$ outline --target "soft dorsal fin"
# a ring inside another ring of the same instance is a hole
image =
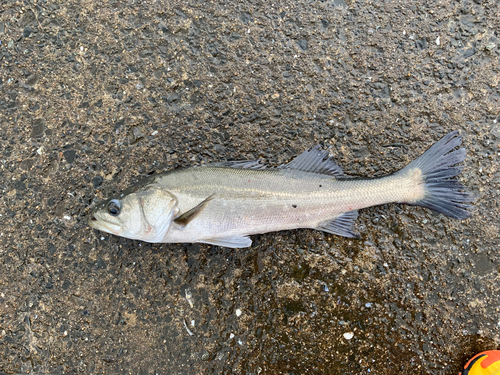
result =
[[[208,203],[214,198],[215,194],[213,194],[204,200],[193,208],[187,211],[175,219],[174,222],[182,227],[184,227],[191,221],[198,216]]]
[[[331,175],[337,177],[346,177],[341,167],[336,164],[329,156],[329,152],[326,150],[321,150],[319,145],[317,145],[305,151],[290,162],[279,167],[280,168],[299,170],[314,173]]]

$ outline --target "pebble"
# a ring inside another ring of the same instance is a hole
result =
[[[237,309],[236,311],[236,315],[237,317],[241,316],[242,312],[240,309]]]
[[[100,187],[102,185],[103,179],[101,176],[95,176],[92,180],[93,187],[96,188]]]
[[[33,86],[37,84],[39,80],[38,76],[34,74],[30,76],[29,76],[26,82],[27,85],[29,86]]]
[[[23,36],[26,38],[30,37],[31,33],[32,35],[32,30],[29,26],[25,28],[23,32]]]
[[[307,39],[299,39],[297,43],[301,50],[306,51],[308,48],[308,43]]]
[[[74,162],[76,155],[76,151],[74,150],[67,150],[63,152],[63,155],[66,160],[69,164],[72,164]]]
[[[346,340],[350,340],[354,337],[354,333],[352,332],[347,332],[343,334],[343,336]]]
[[[33,138],[38,138],[43,137],[45,128],[44,126],[45,122],[42,118],[38,118],[40,119],[37,119],[33,122],[31,136]]]

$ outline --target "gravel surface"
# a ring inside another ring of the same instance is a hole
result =
[[[493,0],[392,1],[304,0],[282,1],[77,0],[1,0],[0,13],[0,371],[11,374],[455,374],[475,352],[500,347],[499,163],[500,116],[500,4]],[[282,164],[315,143],[327,147],[349,175],[380,176],[398,170],[449,131],[459,129],[469,153],[461,179],[478,197],[473,218],[459,222],[419,207],[388,205],[362,210],[356,225],[362,239],[350,240],[307,229],[253,236],[252,248],[236,250],[206,245],[140,243],[93,231],[86,225],[90,207],[97,201],[151,174],[173,168],[218,161],[262,158],[271,165]]]

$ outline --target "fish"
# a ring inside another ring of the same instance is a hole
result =
[[[464,166],[458,165],[466,159],[466,150],[460,147],[462,138],[457,131],[453,131],[440,139],[419,157],[397,172],[386,176],[371,178],[358,178],[346,175],[330,156],[329,152],[318,146],[311,147],[286,164],[276,167],[268,167],[258,160],[250,161],[230,161],[167,171],[150,177],[97,205],[92,211],[88,222],[91,227],[117,236],[154,243],[201,243],[232,248],[242,248],[252,246],[251,235],[286,230],[309,228],[348,238],[359,238],[354,226],[359,209],[390,203],[402,203],[425,207],[456,219],[464,219],[471,216],[475,198],[456,177],[462,172]]]

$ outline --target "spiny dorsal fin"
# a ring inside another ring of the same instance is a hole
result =
[[[265,169],[266,165],[262,164],[262,160],[244,160],[242,161],[230,161],[218,162],[206,164],[203,166],[216,167],[229,167],[234,168],[255,169],[259,170],[261,169]]]
[[[336,164],[333,160],[329,158],[329,152],[326,150],[321,150],[319,145],[317,145],[305,151],[290,162],[279,167],[279,168],[299,170],[306,172],[331,175],[337,177],[346,177],[341,167]]]
[[[204,200],[196,206],[181,215],[174,220],[175,223],[182,227],[184,227],[191,221],[198,216],[208,203],[213,199],[214,199],[215,193]]]
[[[355,238],[359,238],[359,234],[354,232],[352,227],[355,221],[358,216],[358,211],[355,210],[344,213],[338,216],[333,220],[321,223],[316,229],[320,230],[337,235],[345,237]]]

